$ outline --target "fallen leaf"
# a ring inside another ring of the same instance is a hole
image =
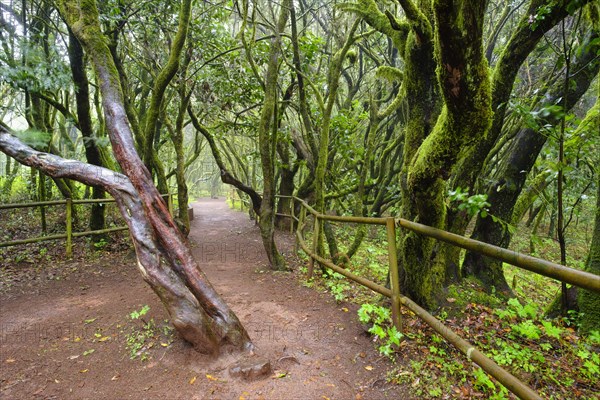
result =
[[[104,342],[110,339],[110,337],[108,336],[103,336],[105,337],[101,337],[99,340],[99,342]]]
[[[162,342],[159,344],[163,347],[167,347],[170,345],[167,343]]]
[[[73,355],[67,358],[70,360],[73,360],[78,358],[80,356],[78,355]]]
[[[194,384],[197,378],[195,375],[194,377],[190,379],[189,384]]]
[[[287,376],[287,372],[280,372],[282,373],[278,373],[271,377],[274,379],[283,378]]]
[[[95,349],[90,349],[88,350],[83,352],[83,355],[86,356],[91,354],[95,352]]]
[[[456,301],[456,299],[454,298],[447,298],[447,301],[450,303],[452,303]]]
[[[76,337],[74,340],[74,342],[80,342],[81,340],[81,338],[80,337]]]
[[[326,400],[330,400],[330,398],[324,395],[321,397]]]
[[[364,368],[369,371],[373,370],[374,369],[373,367],[369,365],[370,366],[365,366]]]
[[[8,359],[6,359],[5,362],[8,363],[13,363],[17,360],[10,358]]]
[[[349,309],[345,307],[343,307],[340,309],[344,312],[349,312]]]
[[[206,378],[212,381],[218,381],[219,379],[209,374],[206,374]]]
[[[94,322],[94,320],[95,322],[97,318],[91,318],[93,319],[88,319],[83,322],[86,324],[90,324]]]
[[[88,369],[84,369],[79,371],[81,373],[86,373],[90,370]]]

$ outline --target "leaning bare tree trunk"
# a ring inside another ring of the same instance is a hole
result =
[[[229,344],[239,349],[248,349],[252,347],[249,336],[234,313],[225,303],[210,284],[192,256],[188,243],[177,228],[147,170],[136,151],[129,123],[126,115],[123,96],[118,73],[100,28],[96,4],[94,0],[65,1],[60,2],[62,15],[89,55],[99,81],[107,128],[115,156],[126,176],[101,168],[37,152],[22,144],[3,129],[0,133],[0,150],[24,164],[36,167],[53,177],[68,177],[88,184],[102,186],[115,197],[122,213],[129,226],[137,254],[139,268],[143,276],[160,298],[167,309],[178,332],[201,353],[218,354],[223,345]]]

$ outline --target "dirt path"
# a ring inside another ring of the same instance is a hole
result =
[[[390,364],[376,353],[356,318],[356,307],[348,304],[338,304],[332,298],[300,285],[295,273],[274,273],[268,270],[257,227],[242,213],[233,211],[221,200],[204,200],[194,204],[195,217],[190,235],[195,256],[211,281],[247,327],[260,355],[269,359],[275,371],[271,377],[259,381],[247,382],[228,377],[227,367],[234,359],[227,356],[215,361],[205,359],[176,337],[169,340],[168,331],[161,333],[166,315],[157,298],[141,280],[130,255],[109,256],[88,265],[67,264],[70,273],[62,279],[30,284],[23,282],[0,295],[0,398],[76,398],[253,399],[360,399],[407,398],[401,388],[387,386],[384,376]],[[133,329],[140,331],[141,322],[129,319],[127,314],[148,304],[152,310],[144,318],[155,322],[154,336],[146,341],[148,360],[130,359],[130,351],[126,345]],[[290,238],[282,237],[279,243],[284,252],[291,254]]]

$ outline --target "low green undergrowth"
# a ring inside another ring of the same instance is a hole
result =
[[[493,308],[473,303],[467,304],[461,312],[442,319],[444,324],[468,341],[501,366],[533,388],[546,399],[593,399],[600,389],[600,332],[593,332],[587,337],[579,336],[571,319],[546,320],[537,304],[510,299],[503,308]],[[414,395],[420,398],[446,398],[451,393],[453,398],[469,398],[480,397],[500,399],[513,398],[503,386],[473,363],[420,320],[404,310],[404,331],[397,336],[403,342],[393,342],[386,328],[392,326],[388,309],[374,304],[363,304],[358,313],[359,319],[369,324],[369,330],[380,353],[394,360],[396,367],[388,374],[388,381],[410,386]]]
[[[129,353],[130,358],[134,359],[138,358],[142,361],[148,361],[152,356],[152,350],[158,344],[162,347],[169,347],[173,340],[173,333],[174,329],[166,319],[162,324],[157,324],[153,318],[146,319],[146,315],[150,310],[149,305],[144,305],[141,309],[132,311],[127,318],[134,324],[125,336],[126,347]]]

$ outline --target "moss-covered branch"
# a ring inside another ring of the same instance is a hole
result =
[[[169,58],[165,66],[161,70],[154,83],[150,104],[146,114],[144,133],[144,141],[145,145],[144,152],[144,161],[148,167],[153,165],[154,139],[156,130],[156,126],[160,113],[161,106],[164,96],[165,90],[177,72],[180,64],[180,59],[187,35],[191,13],[191,6],[192,0],[182,0],[179,15],[178,30],[170,50]]]
[[[402,52],[405,46],[406,38],[410,29],[409,23],[403,22],[398,22],[391,14],[387,15],[381,11],[374,0],[357,0],[357,3],[344,3],[337,5],[341,10],[354,13],[360,17],[373,28],[389,37],[392,41],[397,49]]]

